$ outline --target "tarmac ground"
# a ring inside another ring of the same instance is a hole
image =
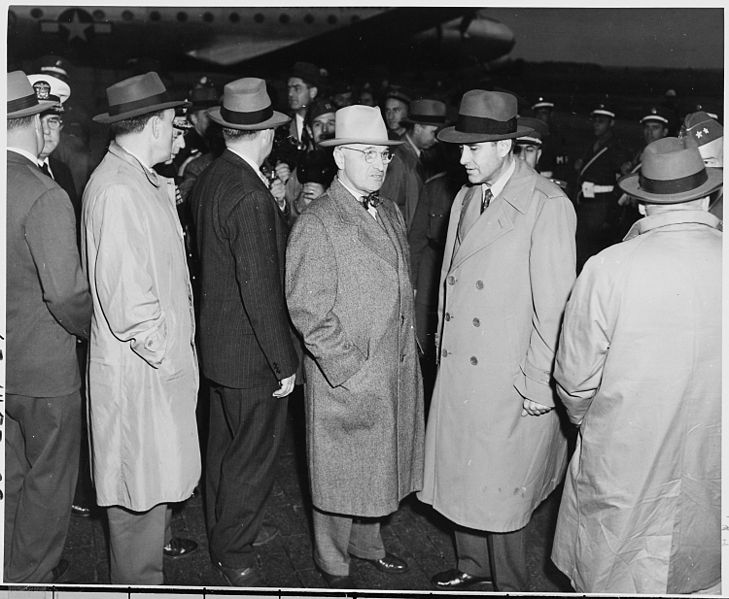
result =
[[[315,567],[312,556],[311,507],[306,472],[303,420],[303,399],[298,388],[290,400],[286,438],[279,460],[276,482],[267,507],[266,521],[277,526],[281,534],[258,550],[258,563],[267,587],[281,589],[328,589],[327,583]],[[352,560],[352,573],[357,589],[433,591],[429,577],[438,572],[455,567],[455,556],[450,524],[446,519],[412,495],[403,501],[399,510],[383,521],[382,533],[387,550],[405,559],[411,567],[406,574],[384,575],[367,562]],[[225,587],[226,581],[210,560],[203,511],[203,499],[198,492],[187,501],[175,507],[172,524],[174,536],[194,539],[200,546],[194,553],[174,559],[165,558],[166,585],[202,587]],[[100,510],[90,518],[72,517],[63,556],[69,563],[69,570],[60,582],[73,585],[109,585],[109,574],[107,534],[104,513]],[[549,559],[560,494],[560,488],[538,508],[527,528],[528,546],[528,564],[531,576],[531,593],[568,593],[572,591],[568,581]]]

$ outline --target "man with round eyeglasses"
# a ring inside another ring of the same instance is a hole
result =
[[[383,573],[406,573],[409,564],[385,550],[380,531],[380,518],[397,510],[401,499],[422,487],[424,423],[422,383],[414,331],[413,293],[409,277],[409,257],[404,219],[394,202],[378,195],[392,157],[390,147],[403,142],[389,140],[379,108],[355,105],[336,111],[335,139],[321,141],[323,147],[333,147],[338,172],[328,191],[299,216],[289,237],[286,266],[286,293],[290,316],[308,349],[305,359],[306,385],[305,390],[308,460],[313,505],[314,561],[330,587],[351,588],[355,585],[350,575],[350,557],[362,559]]]

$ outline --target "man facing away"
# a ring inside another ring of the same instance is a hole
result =
[[[84,267],[91,284],[94,309],[89,347],[89,413],[93,471],[98,505],[108,508],[111,583],[119,584],[163,584],[163,546],[171,540],[169,504],[189,498],[200,476],[200,459],[195,414],[198,384],[192,297],[181,227],[176,213],[174,181],[157,175],[151,167],[170,158],[172,152],[174,107],[185,103],[171,100],[157,73],[151,72],[124,80],[107,88],[108,112],[93,117],[97,122],[110,124],[114,140],[86,186],[83,199]]]
[[[705,167],[696,148],[670,136],[649,144],[643,152],[640,171],[619,181],[620,189],[638,200],[646,216],[634,224],[623,242],[608,248],[586,262],[567,306],[555,367],[557,390],[571,421],[579,427],[578,441],[565,484],[551,557],[580,593],[718,594],[720,590],[721,385],[722,239],[719,220],[707,212],[710,194],[721,186],[721,173]]]
[[[44,144],[40,114],[55,105],[54,101],[38,100],[25,73],[16,70],[7,75],[7,349],[5,420],[4,582],[56,582],[68,565],[61,557],[66,537],[78,471],[82,409],[80,389],[81,381],[76,355],[76,337],[87,337],[91,312],[91,300],[81,268],[76,241],[76,221],[69,197],[52,179],[41,172],[37,160]]]
[[[456,124],[439,132],[440,141],[459,144],[469,184],[461,188],[453,203],[443,261],[438,312],[440,361],[426,431],[425,482],[419,497],[454,522],[458,567],[435,575],[431,582],[442,590],[485,589],[493,585],[500,591],[528,591],[530,586],[526,558],[526,527],[534,510],[560,483],[566,462],[566,444],[554,406],[551,372],[562,313],[575,276],[575,217],[572,205],[562,190],[513,155],[513,140],[531,131],[516,124],[517,100],[509,93],[472,90],[463,95]]]
[[[263,79],[243,78],[225,85],[222,106],[210,109],[208,116],[222,127],[226,149],[201,175],[192,193],[192,204],[197,207],[197,227],[201,266],[200,342],[203,372],[210,383],[210,422],[206,461],[206,515],[211,558],[232,586],[254,586],[261,583],[254,547],[275,538],[279,530],[262,524],[265,506],[274,482],[276,461],[285,430],[288,397],[294,387],[299,360],[298,342],[290,322],[284,295],[284,267],[288,225],[259,168],[271,151],[276,127],[288,122],[288,116],[273,110]]]
[[[313,505],[314,561],[331,587],[354,587],[350,572],[350,556],[367,561],[384,573],[405,573],[408,563],[386,551],[380,533],[380,518],[395,511],[404,497],[422,486],[423,428],[422,385],[414,332],[413,293],[409,277],[408,250],[404,219],[392,201],[377,196],[391,158],[388,147],[402,143],[390,141],[379,108],[354,105],[336,111],[335,139],[322,141],[320,145],[333,147],[338,173],[329,190],[298,217],[289,240],[286,265],[286,294],[291,317],[308,350],[305,360],[306,384],[305,390],[308,460]]]

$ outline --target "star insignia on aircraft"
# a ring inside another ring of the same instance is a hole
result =
[[[71,21],[59,22],[59,26],[68,31],[68,40],[69,42],[77,38],[84,42],[89,41],[86,35],[86,31],[93,26],[93,22],[83,22],[80,18],[78,10],[74,10]]]

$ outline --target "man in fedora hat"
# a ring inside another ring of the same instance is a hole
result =
[[[722,238],[719,219],[708,213],[709,195],[723,184],[720,172],[705,168],[698,150],[679,139],[668,137],[649,144],[643,153],[640,172],[619,180],[620,189],[638,200],[645,216],[632,227],[624,241],[601,252],[586,262],[567,305],[555,368],[556,388],[571,421],[579,427],[578,443],[567,474],[551,557],[580,593],[713,594],[720,593],[720,527],[722,382],[721,378]]]
[[[4,582],[56,582],[68,565],[61,557],[66,537],[78,470],[81,435],[81,379],[76,356],[76,337],[88,337],[91,303],[88,287],[82,273],[76,240],[76,223],[73,209],[67,194],[50,178],[40,171],[37,160],[44,144],[40,115],[57,103],[49,99],[39,100],[24,72],[15,70],[7,75],[7,349],[5,413]]]
[[[289,117],[273,109],[264,80],[256,78],[241,78],[225,85],[221,106],[209,109],[209,117],[221,126],[226,149],[201,175],[192,192],[192,205],[197,207],[197,238],[201,261],[200,347],[203,373],[210,383],[210,420],[206,462],[206,515],[211,558],[232,586],[254,586],[261,583],[254,547],[275,538],[279,530],[263,524],[263,512],[274,481],[276,459],[284,434],[288,397],[294,387],[298,365],[298,343],[287,313],[284,291],[284,265],[288,225],[259,168],[271,151],[275,128],[288,122]]]
[[[575,276],[574,209],[562,190],[513,155],[514,140],[532,131],[517,124],[517,99],[506,92],[472,90],[463,94],[455,126],[445,128],[437,135],[442,142],[459,144],[468,182],[457,194],[451,212],[440,281],[438,348],[439,366],[426,431],[425,482],[419,497],[454,522],[458,567],[436,574],[431,581],[438,589],[451,590],[495,588],[501,591],[529,591],[525,530],[535,508],[559,485],[566,462],[566,445],[555,409],[551,373],[562,313]]]
[[[405,128],[401,139],[404,143],[395,148],[395,156],[389,168],[381,190],[382,194],[395,202],[403,213],[407,228],[410,228],[424,182],[431,173],[427,173],[423,159],[424,152],[434,147],[437,142],[436,133],[446,123],[446,105],[441,101],[429,99],[420,99],[412,102],[408,117],[400,121]]]
[[[149,71],[107,87],[108,112],[93,117],[96,122],[110,125],[113,139],[104,158],[92,174],[83,196],[84,267],[91,284],[94,309],[89,347],[88,393],[93,472],[98,505],[108,508],[111,583],[123,584],[163,584],[163,552],[176,557],[194,550],[194,543],[170,539],[168,505],[189,498],[200,476],[200,460],[195,413],[198,383],[198,371],[194,340],[192,293],[186,264],[184,244],[175,207],[175,182],[156,174],[152,166],[169,159],[172,153],[174,108],[185,103],[171,99],[157,73]]]
[[[413,295],[409,274],[407,241],[403,217],[391,201],[378,195],[391,157],[390,148],[402,142],[390,141],[379,108],[355,105],[336,111],[335,138],[319,142],[322,146],[333,147],[338,173],[327,192],[298,216],[289,240],[286,264],[286,294],[291,317],[308,351],[305,358],[306,385],[305,390],[308,462],[313,505],[314,561],[330,586],[351,588],[350,557],[362,558],[384,573],[403,573],[409,568],[406,562],[385,550],[380,532],[380,518],[398,509],[399,501],[422,486],[423,403],[422,385],[414,332]]]

